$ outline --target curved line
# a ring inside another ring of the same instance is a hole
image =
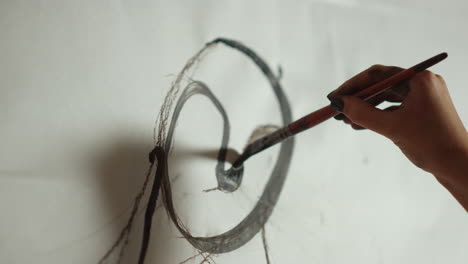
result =
[[[152,221],[159,192],[161,190],[166,210],[173,222],[185,238],[196,248],[203,252],[216,253],[223,253],[235,250],[242,246],[255,236],[263,227],[271,215],[280,195],[290,164],[295,139],[290,138],[282,142],[276,164],[259,200],[249,214],[235,227],[219,235],[208,237],[193,237],[176,214],[173,202],[167,160],[173,137],[176,122],[182,108],[186,101],[195,94],[203,94],[209,98],[221,114],[224,120],[223,135],[220,149],[218,153],[218,163],[216,167],[216,175],[219,188],[226,191],[235,191],[239,186],[242,180],[243,170],[224,170],[224,166],[228,144],[230,129],[228,117],[223,107],[207,86],[200,82],[193,82],[188,85],[179,98],[174,111],[166,139],[166,122],[170,107],[178,91],[178,86],[184,75],[207,48],[217,43],[222,43],[241,52],[251,59],[261,70],[269,82],[277,98],[282,117],[283,127],[292,122],[290,106],[278,80],[266,63],[253,51],[239,42],[222,38],[210,42],[193,57],[189,61],[184,67],[166,96],[161,110],[159,132],[157,145],[149,155],[151,166],[157,161],[157,168],[155,178],[145,214],[144,230],[138,263],[143,264],[149,244]]]
[[[173,222],[185,238],[196,248],[204,252],[217,253],[223,253],[232,251],[240,247],[246,243],[258,233],[264,225],[272,213],[273,209],[279,198],[289,167],[295,139],[291,138],[282,142],[277,161],[269,179],[260,198],[254,208],[238,225],[224,233],[215,236],[207,237],[193,237],[187,230],[176,214],[174,208],[169,180],[167,164],[162,166],[166,168],[164,175],[156,175],[164,177],[162,187],[167,210]],[[283,125],[289,124],[292,120],[291,111],[290,106],[278,80],[266,63],[257,54],[247,47],[236,41],[219,38],[207,44],[216,43],[222,43],[235,49],[248,56],[260,68],[272,87],[278,101],[282,117]],[[195,90],[189,88],[194,84],[200,85],[199,91],[208,96],[217,107],[227,122],[227,117],[220,103],[208,89],[200,81],[189,85],[182,95],[180,100],[184,102],[192,95]],[[223,150],[227,149],[227,143],[229,136],[229,123],[225,122],[222,146],[218,156],[219,160],[218,164],[224,164],[225,154]],[[169,152],[173,134],[174,126],[177,119],[173,117],[166,141],[165,156]],[[181,107],[177,107],[174,111],[174,116],[178,117]],[[167,163],[167,157],[162,161]],[[185,95],[185,91],[191,92]]]

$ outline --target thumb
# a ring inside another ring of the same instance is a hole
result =
[[[368,103],[364,101],[359,98],[351,96],[343,96],[342,98],[344,105],[343,111],[344,115],[354,123],[360,126],[374,131],[378,133],[387,137],[391,137],[393,125],[391,112],[387,112],[379,109]]]

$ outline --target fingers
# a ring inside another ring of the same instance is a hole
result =
[[[355,128],[367,128],[385,136],[390,137],[392,136],[394,130],[393,125],[394,124],[392,115],[387,111],[381,110],[366,102],[358,98],[349,96],[342,97],[344,107],[343,112],[349,120],[344,122],[351,122],[354,129]],[[389,110],[394,111],[396,110],[395,106],[389,107]]]
[[[344,95],[350,95],[355,93],[360,90],[370,86],[399,72],[403,70],[402,68],[391,66],[375,65],[360,73],[341,85],[341,86],[327,96],[332,102],[336,102],[335,99]],[[406,83],[393,88],[396,91],[388,92],[390,89],[385,92],[380,94],[369,100],[369,103],[373,105],[377,105],[386,100],[393,102],[402,102],[409,89],[407,83]],[[341,114],[334,117],[338,120],[343,120],[345,116]]]
[[[386,96],[385,100],[389,102],[402,102],[407,96],[410,90],[410,86],[408,81],[405,81],[401,83],[396,85],[385,91]]]
[[[408,82],[404,82],[400,84],[399,84],[388,89],[383,92],[376,95],[365,101],[367,102],[375,106],[376,106],[385,101],[392,102],[402,102],[406,97],[409,92],[409,86]]]
[[[343,114],[341,113],[337,115],[334,117],[336,120],[345,120],[346,118],[347,117]]]
[[[431,72],[427,70],[419,73],[415,76],[409,81],[409,86],[412,94],[417,94],[418,97],[428,95],[436,95],[441,86],[436,84],[443,84],[442,87],[446,87],[445,82],[442,77]]]
[[[343,121],[345,123],[351,126],[353,129],[358,130],[362,130],[367,129],[354,123],[343,114],[340,114],[344,116]],[[399,106],[393,105],[395,106],[391,106],[384,109],[383,111],[389,112],[393,112],[399,109],[401,107]]]
[[[391,106],[384,109],[384,111],[389,112],[393,112],[401,108],[399,107],[401,106],[399,106],[393,105],[395,106]]]
[[[360,73],[344,83],[334,91],[327,96],[329,99],[334,97],[338,97],[346,95],[352,95],[358,91],[370,86],[387,78],[403,70],[402,68],[391,66],[375,65]]]
[[[358,98],[345,95],[351,95],[361,90],[390,77],[404,70],[398,67],[378,65],[375,65],[353,77],[327,96],[330,99],[332,107],[343,113],[334,117],[339,120],[344,120],[345,123],[350,124],[353,128],[358,130],[367,128],[385,136],[391,137],[395,129],[391,112],[396,111],[399,106],[392,106],[384,110],[373,107],[384,101],[395,102],[403,102],[407,96],[410,90],[410,86],[409,82],[403,82],[371,98],[366,102]]]
[[[353,124],[351,125],[353,129],[358,130],[363,130],[367,128],[365,128],[355,124]]]

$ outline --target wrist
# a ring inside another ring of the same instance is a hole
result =
[[[436,162],[441,165],[432,170],[431,172],[440,183],[455,197],[464,208],[468,211],[468,144],[463,144],[463,145],[455,150],[455,149],[448,153],[445,153],[445,156],[439,158]]]
[[[450,180],[457,176],[467,174],[463,172],[468,172],[468,141],[463,141],[462,143],[450,148],[444,150],[439,152],[435,159],[431,163],[435,165],[428,171],[431,173],[437,178],[443,178],[446,180]]]

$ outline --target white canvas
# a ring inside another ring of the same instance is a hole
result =
[[[134,197],[140,190],[148,164],[147,155],[152,148],[154,123],[169,86],[186,61],[209,41],[220,36],[239,40],[256,51],[275,71],[279,64],[283,70],[282,84],[291,104],[294,118],[298,118],[329,103],[325,96],[353,75],[374,64],[408,67],[443,51],[448,52],[450,58],[431,69],[445,78],[462,121],[468,123],[467,91],[465,78],[468,38],[466,33],[468,3],[461,1],[403,1],[335,0],[295,1],[4,1],[0,2],[0,210],[0,263],[96,263],[111,245],[127,220]],[[272,263],[467,263],[468,221],[466,212],[433,177],[412,165],[390,141],[369,131],[357,132],[337,121],[331,120],[297,136],[290,170],[280,198],[265,228]],[[171,165],[176,207],[182,219],[194,235],[205,236],[218,234],[234,226],[248,213],[260,195],[278,151],[277,146],[249,160],[241,189],[231,194],[202,191],[216,186],[214,171],[215,161],[196,154],[200,150],[216,150],[220,144],[222,120],[206,98],[194,97],[183,110],[178,124]],[[231,122],[230,146],[240,152],[254,128],[266,124],[281,125],[278,106],[265,79],[252,63],[242,55],[225,47],[217,47],[201,63],[196,79],[206,82],[225,107]],[[147,263],[179,263],[198,253],[180,235],[161,207],[156,212]],[[261,237],[257,236],[239,250],[212,257],[216,263],[266,263]],[[143,210],[139,212],[123,263],[135,263],[140,242]],[[200,256],[189,263],[201,263]]]

